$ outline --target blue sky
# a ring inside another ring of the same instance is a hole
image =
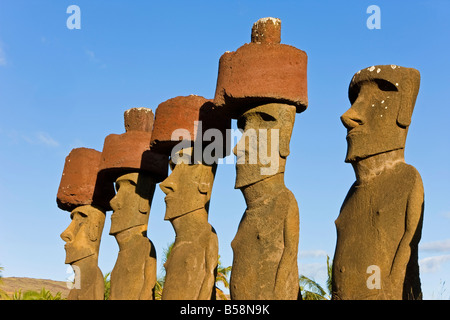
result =
[[[69,213],[56,208],[56,196],[65,158],[72,148],[85,147],[102,150],[104,138],[110,133],[124,133],[123,112],[131,107],[147,107],[155,110],[159,103],[176,96],[194,94],[212,98],[215,90],[219,57],[226,51],[233,51],[249,41],[252,24],[262,17],[276,17],[282,20],[282,42],[304,50],[308,55],[308,109],[296,117],[286,169],[286,183],[299,202],[300,216],[299,272],[325,284],[326,255],[333,256],[336,239],[334,222],[347,192],[354,180],[353,170],[344,160],[346,150],[345,129],[338,118],[349,108],[348,85],[354,73],[363,68],[379,64],[394,64],[418,69],[421,73],[421,85],[406,145],[406,162],[416,167],[422,176],[425,190],[425,217],[419,254],[424,299],[450,298],[450,133],[448,129],[450,114],[448,104],[450,56],[450,2],[444,0],[410,1],[166,1],[42,0],[38,1],[2,0],[0,4],[0,234],[0,265],[4,267],[3,275],[64,280],[70,276],[64,263],[64,243],[58,235],[70,224]],[[245,202],[240,191],[234,189],[235,169],[233,163],[219,166],[214,185],[210,209],[210,222],[217,230],[222,265],[232,264],[231,243],[245,208]],[[155,243],[159,259],[174,236],[171,224],[163,220],[165,210],[164,193],[157,187],[151,208],[148,237]],[[108,211],[100,252],[99,265],[104,273],[112,270],[119,249],[113,236],[109,236],[109,215]],[[73,3],[81,8],[81,30],[68,30],[66,8]],[[374,4],[381,8],[381,29],[368,30],[366,8]]]

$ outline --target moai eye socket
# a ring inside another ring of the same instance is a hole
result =
[[[268,122],[272,122],[277,120],[271,115],[263,112],[259,112],[261,113],[258,113],[262,120]]]
[[[386,91],[397,92],[398,88],[392,83],[386,80],[382,79],[374,79],[370,81],[365,80],[353,85],[349,88],[349,100],[352,105],[357,99],[361,91],[361,88],[369,83],[374,83],[377,85],[378,89],[382,91]]]
[[[388,81],[381,79],[376,79],[374,80],[378,87],[381,91],[398,91],[398,89],[395,85]]]

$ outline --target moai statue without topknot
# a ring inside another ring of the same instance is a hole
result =
[[[75,282],[68,296],[68,300],[104,300],[104,282],[102,273],[98,266],[99,249],[105,218],[105,211],[110,210],[109,201],[114,195],[113,186],[104,183],[98,179],[98,168],[101,158],[101,152],[93,149],[83,148],[78,148],[72,150],[65,160],[65,164],[57,195],[57,203],[59,208],[70,212],[72,221],[66,230],[60,236],[65,242],[66,258],[65,263],[70,264],[75,271]]]
[[[352,107],[340,117],[347,130],[347,139],[348,147],[345,161],[352,164],[356,176],[356,180],[349,191],[335,223],[337,230],[337,242],[333,264],[332,281],[333,299],[351,300],[378,300],[421,299],[421,288],[418,261],[418,245],[421,237],[424,203],[424,191],[420,175],[414,167],[405,163],[404,152],[406,138],[420,84],[420,75],[417,70],[393,65],[379,65],[358,71],[354,76],[349,87],[349,99]]]
[[[110,202],[112,210],[110,234],[115,236],[119,249],[117,260],[111,274],[110,300],[150,300],[154,298],[154,287],[156,283],[156,252],[153,244],[147,236],[148,222],[152,199],[156,184],[167,176],[168,164],[168,157],[150,151],[151,132],[153,125],[153,112],[146,108],[134,108],[126,111],[124,115],[126,132],[120,135],[112,134],[105,138],[102,154],[102,161],[100,167],[100,175],[111,182],[115,182],[116,194]]]
[[[230,283],[231,298],[238,300],[301,299],[299,286],[297,261],[299,234],[299,211],[295,197],[285,185],[284,180],[285,163],[290,151],[289,145],[295,119],[295,114],[303,112],[307,107],[307,56],[305,52],[294,47],[280,43],[281,20],[273,18],[265,18],[257,21],[252,28],[251,43],[245,44],[234,52],[227,52],[220,57],[217,84],[214,102],[218,108],[232,118],[237,119],[238,127],[243,130],[243,135],[234,150],[237,157],[235,188],[239,188],[243,193],[247,206],[232,244],[234,255]]]
[[[203,134],[209,131],[219,140],[224,137],[226,129],[230,127],[230,120],[221,117],[214,112],[212,101],[196,95],[191,95],[172,98],[160,104],[156,110],[154,127],[152,137],[152,148],[169,156],[172,172],[159,186],[165,194],[166,210],[165,219],[171,222],[176,233],[176,237],[170,254],[165,264],[166,274],[162,296],[162,300],[206,300],[215,299],[215,280],[218,261],[218,239],[215,231],[208,221],[208,211],[217,164],[217,159],[224,156],[224,140],[214,142],[220,142],[212,153],[204,154],[205,146],[202,140]]]

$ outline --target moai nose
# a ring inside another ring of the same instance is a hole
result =
[[[345,127],[349,130],[350,130],[358,126],[363,124],[363,121],[357,112],[352,108],[351,108],[345,112],[341,117],[341,121]]]
[[[73,233],[71,229],[71,225],[69,225],[69,227],[60,234],[61,239],[65,242],[68,243],[72,241],[73,237]]]
[[[161,190],[167,195],[172,192],[174,192],[176,191],[176,187],[175,183],[168,181],[163,181],[160,185]]]

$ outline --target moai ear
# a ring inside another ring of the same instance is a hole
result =
[[[139,200],[139,212],[143,214],[144,214],[148,213],[150,209],[150,205],[149,200],[141,196]]]
[[[212,186],[217,168],[217,164],[213,163],[212,165],[199,164],[201,170],[198,187],[199,192],[206,195],[210,196]]]
[[[406,78],[403,83],[399,83],[399,90],[401,93],[400,105],[397,117],[397,121],[398,125],[405,128],[409,126],[411,122],[411,119],[420,85],[420,74],[418,70],[412,69],[410,73]]]
[[[289,148],[290,140],[290,135],[285,134],[285,129],[284,131],[283,128],[280,131],[280,132],[279,153],[281,157],[286,158],[290,153],[290,146]]]
[[[150,175],[144,174],[140,174],[136,186],[136,193],[140,196],[138,207],[140,213],[145,214],[149,213],[154,192],[156,187],[156,183]]]
[[[290,148],[289,146],[295,119],[295,107],[287,109],[283,108],[280,110],[280,124],[279,149],[279,153],[281,157],[286,158],[290,153]]]
[[[201,172],[199,181],[198,188],[199,192],[203,194],[207,194],[210,190],[210,182],[208,178],[208,173],[209,169],[207,166],[200,164],[200,168]]]
[[[198,190],[199,188],[200,193],[206,194],[208,193],[210,184],[205,182],[200,182],[199,185]]]
[[[99,229],[100,228],[99,223],[98,221],[94,221],[93,223],[90,223],[89,228],[89,237],[90,241],[94,242],[97,241],[98,237]]]

